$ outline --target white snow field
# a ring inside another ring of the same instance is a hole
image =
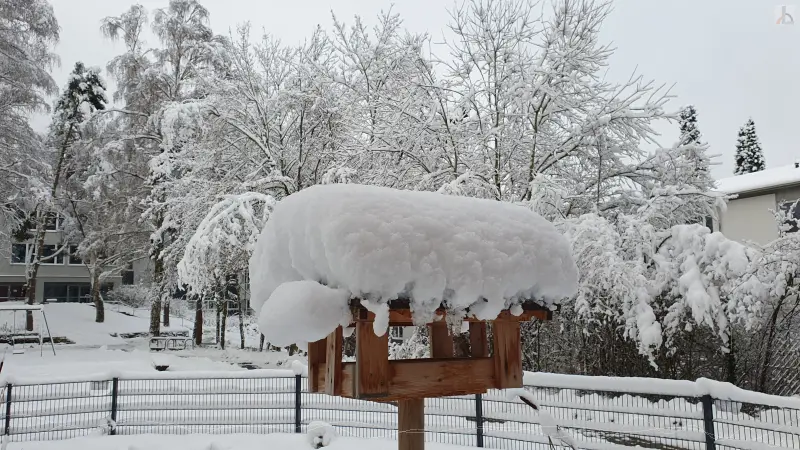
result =
[[[314,448],[308,443],[305,434],[282,434],[276,433],[263,435],[245,434],[219,435],[154,435],[87,437],[63,441],[14,443],[10,444],[7,450],[310,450]],[[396,450],[397,442],[380,439],[362,439],[341,437],[334,440],[323,449],[338,450]],[[434,450],[462,450],[468,447],[439,444],[428,444],[425,449]]]
[[[92,305],[75,303],[63,304],[52,303],[44,305],[52,336],[67,338],[75,344],[55,344],[56,356],[52,352],[48,343],[40,349],[39,344],[17,344],[16,349],[23,348],[24,354],[13,354],[10,345],[0,343],[0,357],[4,362],[0,378],[47,382],[64,377],[77,378],[117,372],[155,373],[154,360],[169,366],[170,372],[205,371],[246,371],[237,364],[245,363],[258,367],[279,367],[294,360],[303,359],[298,355],[293,357],[284,352],[240,350],[238,346],[239,337],[236,318],[231,318],[228,331],[228,346],[226,350],[210,347],[202,347],[173,352],[150,353],[147,337],[126,339],[119,336],[128,333],[147,333],[149,326],[148,310],[123,310],[133,316],[116,311],[110,307],[106,309],[104,324],[94,322],[95,310]],[[17,313],[16,317],[4,311],[0,316],[0,334],[24,330],[24,313]],[[173,316],[171,326],[161,329],[170,332],[188,332],[192,323]],[[258,337],[249,332],[246,336],[247,346],[258,346]],[[37,329],[41,322],[41,317],[37,312],[34,316],[34,324]],[[47,334],[42,323],[43,336]]]
[[[270,342],[303,343],[318,340],[346,321],[348,301],[351,296],[362,299],[362,304],[376,314],[375,332],[382,336],[388,325],[387,301],[399,298],[409,298],[415,322],[424,323],[432,321],[436,309],[442,305],[455,320],[468,314],[484,320],[494,319],[500,311],[530,299],[547,307],[577,292],[578,274],[569,243],[550,222],[528,209],[510,203],[427,192],[398,190],[381,187],[349,184],[313,185],[278,202],[259,238],[250,261],[251,301],[259,316],[260,328]],[[293,327],[290,338],[285,335],[287,325]],[[312,290],[308,284],[319,284]]]

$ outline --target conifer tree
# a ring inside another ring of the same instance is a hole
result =
[[[736,167],[734,171],[735,175],[757,172],[765,169],[765,164],[763,152],[756,133],[754,121],[749,118],[745,125],[740,128],[736,147],[735,162]]]
[[[702,135],[697,126],[697,112],[693,105],[688,105],[681,112],[679,117],[680,135],[680,145],[684,147],[682,154],[689,166],[683,169],[687,171],[687,183],[696,187],[702,190],[708,190],[713,189],[714,183],[709,171],[709,158],[706,153],[707,145],[702,142]]]

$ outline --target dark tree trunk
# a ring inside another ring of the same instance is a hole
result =
[[[195,316],[194,331],[194,335],[195,345],[202,345],[203,327],[203,305],[202,296],[198,295],[197,298],[195,307],[196,309]]]
[[[774,344],[777,327],[777,323],[784,298],[781,298],[776,305],[774,310],[769,319],[767,336],[764,350],[764,354],[759,371],[758,383],[756,389],[761,392],[766,392],[769,368],[774,350]]]
[[[262,352],[264,348],[265,341],[265,337],[262,333],[260,336],[259,351],[260,352]]]
[[[726,374],[726,381],[730,383],[735,385],[737,380],[736,373],[737,366],[733,333],[732,329],[729,333],[729,346],[728,352],[725,356]]]
[[[96,310],[96,316],[95,321],[98,323],[104,323],[104,304],[103,300],[101,296],[99,274],[97,269],[92,269],[92,279],[91,292],[92,300],[95,306]]]
[[[163,324],[166,328],[170,326],[170,300],[167,300],[163,302]]]
[[[220,340],[221,308],[221,304],[218,297],[215,296],[216,322],[215,326],[216,328],[216,344],[219,345]]]
[[[161,304],[160,293],[159,296],[153,300],[151,307],[150,322],[150,334],[153,336],[160,336],[160,320]]]
[[[228,314],[228,302],[226,298],[222,305],[222,315],[220,337],[220,343],[221,349],[225,349],[226,343],[226,330]]]

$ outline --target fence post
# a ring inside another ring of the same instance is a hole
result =
[[[6,398],[5,419],[5,423],[4,434],[9,437],[10,433],[11,412],[12,392],[12,384],[8,383],[6,386]]]
[[[703,410],[703,417],[704,427],[706,446],[706,450],[716,450],[715,437],[713,408],[714,400],[710,395],[705,395],[701,397],[701,402]]]
[[[111,410],[111,421],[110,434],[115,436],[116,432],[116,427],[118,404],[118,384],[119,378],[115,376],[112,380],[112,387]]]
[[[482,406],[482,394],[476,394],[475,396],[476,406],[475,404],[476,418],[476,423],[477,427],[476,432],[476,446],[480,448],[484,448],[484,437],[483,424],[484,420]]]
[[[296,375],[295,378],[295,433],[301,433],[301,405],[302,379],[301,375]]]

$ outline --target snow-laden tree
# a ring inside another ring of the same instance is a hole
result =
[[[0,0],[0,222],[5,223],[0,228],[0,237],[5,237],[6,230],[13,229],[20,225],[19,219],[31,211],[38,202],[47,200],[48,191],[47,184],[37,175],[48,172],[48,163],[42,138],[29,125],[30,113],[49,111],[47,97],[57,92],[56,84],[48,73],[59,60],[52,50],[59,37],[59,27],[50,4],[44,0]]]
[[[269,195],[253,192],[227,196],[214,205],[199,225],[185,247],[184,255],[178,264],[178,272],[181,283],[188,286],[190,293],[201,297],[211,292],[216,297],[220,297],[220,291],[227,288],[227,282],[232,275],[239,276],[247,271],[249,259],[262,228],[268,219],[270,211],[276,200]],[[197,309],[196,331],[202,327],[202,306]],[[244,348],[244,320],[239,319],[241,348]],[[220,325],[222,333],[220,343],[225,349],[225,315]],[[223,296],[216,301],[228,303],[228,296]],[[240,314],[244,313],[244,304],[240,301]]]
[[[762,148],[757,136],[754,122],[751,118],[740,128],[736,146],[734,175],[740,175],[760,171],[766,168],[763,152]]]
[[[69,257],[79,259],[86,267],[89,273],[92,300],[96,310],[96,322],[104,322],[104,300],[101,295],[101,286],[110,278],[118,275],[135,261],[147,256],[147,232],[140,222],[141,208],[137,201],[141,197],[146,173],[136,173],[137,167],[130,163],[125,152],[118,148],[119,141],[114,138],[117,124],[110,116],[101,116],[81,126],[81,139],[74,144],[65,181],[63,207],[65,219],[66,240],[71,243]]]
[[[67,85],[56,103],[48,138],[48,145],[52,148],[53,164],[54,169],[46,181],[49,186],[48,200],[37,204],[32,215],[35,227],[35,232],[28,256],[26,258],[26,283],[25,288],[28,304],[34,304],[36,282],[39,268],[42,263],[48,261],[67,250],[65,244],[56,253],[44,254],[44,247],[47,223],[58,211],[55,203],[59,200],[63,179],[70,175],[69,167],[75,155],[74,144],[80,140],[82,123],[98,110],[104,110],[106,101],[105,84],[98,69],[87,68],[79,61],[69,76]],[[29,311],[26,315],[26,329],[33,330],[33,315]]]
[[[221,39],[213,34],[208,24],[208,11],[195,0],[172,0],[166,8],[157,9],[153,14],[151,28],[161,45],[145,49],[141,34],[148,21],[147,13],[141,5],[135,5],[122,15],[105,19],[101,30],[111,39],[123,39],[127,51],[113,60],[108,67],[120,86],[119,99],[125,101],[125,109],[114,111],[122,124],[116,137],[120,141],[147,155],[146,164],[149,169],[147,196],[142,200],[146,208],[142,216],[152,228],[150,253],[153,269],[153,281],[159,288],[159,295],[152,303],[150,333],[159,334],[162,309],[165,326],[169,324],[169,299],[177,288],[175,263],[168,267],[164,261],[168,247],[173,245],[181,225],[175,214],[170,214],[168,198],[169,182],[182,176],[174,166],[174,155],[186,141],[188,131],[175,126],[193,118],[194,100],[208,95],[202,90],[200,80],[206,73],[222,66],[225,60]]]

